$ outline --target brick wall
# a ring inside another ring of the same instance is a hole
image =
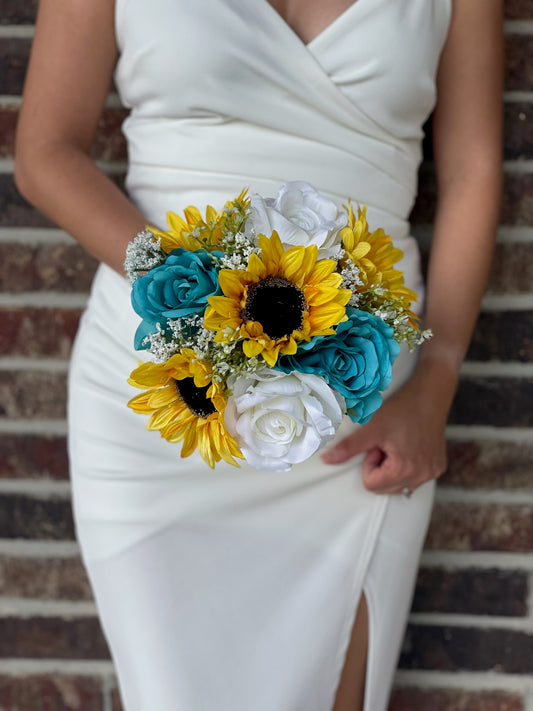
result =
[[[506,86],[505,196],[498,247],[489,288],[462,377],[449,428],[450,469],[440,483],[390,711],[533,711],[533,290],[533,0],[507,0],[507,63]],[[115,679],[73,535],[65,444],[65,379],[70,347],[96,263],[17,194],[12,177],[13,137],[37,0],[0,0],[0,115],[0,711],[120,711]],[[126,152],[119,128],[125,113],[110,95],[94,150],[94,159],[120,181]],[[413,216],[416,233],[426,250],[434,204],[434,185],[429,157],[421,170],[421,191]]]

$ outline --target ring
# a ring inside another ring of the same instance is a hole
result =
[[[404,487],[401,492],[401,493],[404,497],[408,498],[411,496],[412,492],[408,487]]]

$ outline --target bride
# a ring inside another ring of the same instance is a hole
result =
[[[76,530],[127,711],[380,711],[386,709],[437,479],[445,468],[445,425],[487,277],[498,220],[501,185],[502,0],[137,0],[41,0],[16,139],[15,179],[20,192],[101,261],[75,345],[69,380],[69,445]],[[139,357],[132,347],[136,321],[123,268],[126,245],[148,223],[165,228],[165,211],[210,203],[218,208],[245,186],[268,197],[290,180],[307,181],[340,205],[349,198],[367,206],[370,228],[383,227],[405,254],[401,264],[408,286],[423,294],[417,246],[410,234],[408,218],[415,197],[423,124],[433,109],[433,153],[438,192],[425,300],[425,325],[436,335],[422,347],[417,363],[407,352],[399,356],[392,387],[383,406],[366,426],[346,428],[329,449],[280,476],[246,467],[211,471],[193,457],[180,461],[175,448],[160,440],[125,406],[132,393],[125,380]],[[113,78],[122,101],[132,111],[123,127],[129,144],[126,194],[90,160],[91,147]]]

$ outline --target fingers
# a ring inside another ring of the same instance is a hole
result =
[[[321,454],[321,457],[324,462],[330,464],[340,464],[355,456],[364,452],[371,451],[375,448],[377,437],[367,425],[365,425],[330,448]]]

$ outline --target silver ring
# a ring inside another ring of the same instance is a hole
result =
[[[401,493],[404,497],[408,498],[411,496],[412,492],[408,487],[404,487],[401,492]]]

